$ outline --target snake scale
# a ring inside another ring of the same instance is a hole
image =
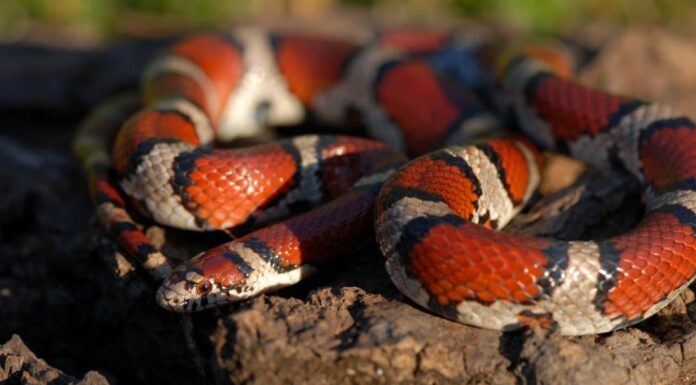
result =
[[[201,34],[180,41],[156,57],[144,71],[142,87],[143,108],[122,124],[116,107],[102,108],[88,120],[76,138],[76,152],[85,169],[99,218],[129,254],[140,260],[151,275],[165,280],[157,294],[158,303],[171,311],[190,312],[234,302],[296,283],[316,269],[316,265],[376,236],[389,276],[399,290],[419,306],[450,319],[484,328],[508,330],[539,323],[571,335],[607,332],[641,321],[667,304],[696,277],[696,154],[696,132],[692,121],[664,106],[605,93],[573,82],[563,56],[542,45],[522,45],[506,49],[492,48],[461,35],[434,30],[392,29],[372,34],[366,41],[240,27],[230,32]],[[566,241],[518,236],[498,231],[525,206],[539,182],[541,158],[536,147],[564,152],[595,167],[619,166],[643,183],[647,211],[641,222],[628,232],[602,241]],[[197,231],[229,229],[252,223],[258,230],[208,250],[174,269],[131,217],[131,208],[167,226]],[[326,125],[346,124],[363,127],[372,139],[341,135],[303,135],[243,148],[216,148],[213,143],[257,134],[266,126],[298,124],[309,117]],[[286,219],[300,208],[313,209]],[[507,115],[514,124],[496,118]]]

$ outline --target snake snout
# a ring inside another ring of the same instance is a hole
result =
[[[189,300],[172,288],[165,283],[157,291],[156,296],[156,300],[159,305],[164,308],[171,311],[178,312],[186,312]]]

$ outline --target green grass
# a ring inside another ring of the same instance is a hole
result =
[[[315,6],[324,9],[328,5],[347,5],[390,12],[397,9],[408,17],[410,10],[412,18],[422,18],[424,10],[432,10],[434,14],[445,12],[463,16],[511,24],[523,30],[547,34],[558,34],[589,20],[599,20],[621,25],[652,24],[683,26],[696,19],[694,0],[0,0],[0,37],[12,36],[38,23],[69,28],[85,28],[106,36],[120,33],[133,17],[140,17],[140,22],[151,27],[157,27],[161,21],[188,29],[215,28],[251,16],[263,16],[270,6],[277,15],[279,9],[292,15],[293,4],[303,3],[305,9]]]
[[[476,17],[491,18],[508,21],[530,31],[546,33],[560,33],[590,20],[601,21],[621,25],[657,24],[675,26],[681,26],[686,22],[693,19],[696,14],[694,0],[486,0],[454,0],[455,7],[462,13]]]
[[[180,26],[185,29],[211,28],[229,23],[230,20],[237,20],[251,14],[251,1],[240,0],[76,0],[0,0],[0,35],[7,35],[34,23],[42,23],[55,26],[83,28],[95,31],[102,35],[109,35],[117,33],[136,15],[143,23],[150,23],[149,27],[156,28],[158,23]]]

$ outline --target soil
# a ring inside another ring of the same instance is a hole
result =
[[[140,268],[131,264],[96,222],[80,171],[72,158],[70,144],[76,128],[88,110],[115,92],[135,87],[145,61],[166,42],[119,41],[102,47],[81,49],[8,44],[0,46],[0,110],[3,116],[0,136],[0,336],[0,384],[155,384],[159,383],[286,384],[696,384],[696,305],[690,289],[660,313],[635,327],[597,336],[565,337],[539,329],[502,333],[469,327],[431,315],[402,296],[389,281],[375,246],[352,252],[324,266],[322,272],[297,286],[236,305],[187,316],[166,312],[153,301],[156,286]],[[578,32],[565,38],[577,47],[584,63],[579,75],[580,81],[616,92],[669,103],[689,113],[696,107],[695,38],[654,27],[604,33],[591,33]],[[510,226],[515,233],[553,234],[572,239],[604,237],[631,227],[640,217],[641,201],[637,184],[625,175],[591,171],[578,179],[564,195],[553,195]],[[221,242],[225,235],[196,236],[154,226],[149,230],[166,240],[168,250],[179,254]],[[583,169],[573,162],[554,156],[546,171],[547,191],[555,191],[573,181]],[[579,199],[584,202],[578,212],[566,209]],[[582,220],[588,210],[599,214]]]

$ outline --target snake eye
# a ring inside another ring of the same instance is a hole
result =
[[[204,295],[208,293],[212,290],[212,286],[208,280],[203,280],[196,285],[196,290],[199,295]]]

